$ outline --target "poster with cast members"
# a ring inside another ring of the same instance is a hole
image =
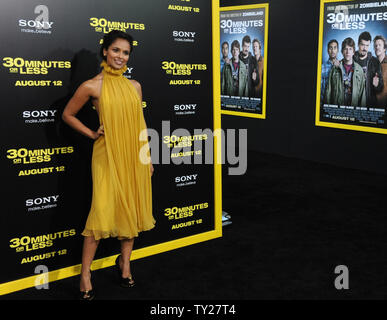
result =
[[[221,92],[221,109],[223,114],[227,114],[250,117],[261,118],[265,118],[266,114],[265,106],[266,102],[266,80],[267,50],[268,16],[268,4],[246,5],[245,6],[223,7],[220,11],[220,54],[221,68],[220,72]]]
[[[387,130],[386,108],[387,104],[387,66],[386,51],[387,45],[386,41],[387,33],[387,1],[343,1],[321,0],[320,21],[319,55],[318,68],[316,116],[316,125],[386,134]]]

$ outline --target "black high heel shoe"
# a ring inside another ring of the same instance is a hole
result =
[[[80,291],[80,293],[79,300],[84,301],[90,301],[94,299],[95,297],[95,293],[94,289],[90,289],[92,290]]]
[[[80,290],[79,296],[79,300],[84,301],[90,301],[94,299],[95,297],[95,293],[94,289],[89,290],[81,291]],[[91,269],[90,271],[90,281],[91,279]]]
[[[132,287],[135,285],[135,282],[132,276],[125,278],[122,277],[122,271],[120,267],[119,262],[121,255],[118,255],[116,259],[115,264],[119,279],[119,283],[121,287],[127,288]]]

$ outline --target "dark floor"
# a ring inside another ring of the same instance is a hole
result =
[[[232,224],[224,227],[222,238],[213,240],[131,262],[136,281],[136,287],[128,290],[117,287],[115,270],[111,268],[95,271],[92,276],[99,300],[132,300],[237,299],[280,300],[307,299],[387,299],[387,255],[386,251],[387,237],[386,227],[387,217],[387,178],[382,175],[250,151],[248,170],[244,176],[223,176],[223,209],[232,216]],[[30,289],[2,296],[1,300],[73,299],[78,287],[78,277],[50,283],[49,290]],[[346,265],[349,271],[349,290],[337,290],[333,284],[337,275],[334,271],[337,265]]]

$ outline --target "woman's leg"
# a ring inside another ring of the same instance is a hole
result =
[[[91,265],[95,255],[99,242],[99,240],[95,240],[93,236],[86,236],[88,237],[84,237],[83,247],[82,260],[81,276],[80,285],[80,291],[88,291],[92,289],[91,281],[90,277],[91,277],[90,271]]]
[[[121,252],[120,267],[122,272],[122,276],[123,278],[127,278],[131,277],[130,264],[130,259],[133,247],[134,242],[134,238],[130,239],[127,239],[121,240]]]

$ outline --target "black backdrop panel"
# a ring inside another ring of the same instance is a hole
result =
[[[75,132],[62,122],[61,114],[67,102],[80,84],[100,72],[99,46],[104,34],[113,28],[128,32],[135,38],[135,44],[125,76],[141,82],[143,93],[144,114],[149,129],[154,129],[158,136],[158,147],[151,151],[155,169],[153,179],[153,208],[156,225],[155,229],[141,234],[135,242],[135,249],[142,248],[214,230],[214,184],[213,165],[175,164],[169,155],[169,164],[162,164],[161,149],[167,147],[163,141],[172,137],[163,136],[163,128],[168,126],[171,136],[175,129],[184,128],[188,130],[187,138],[194,136],[194,129],[213,129],[212,70],[212,2],[203,0],[184,2],[175,0],[149,1],[136,0],[107,2],[100,0],[76,1],[36,1],[6,0],[1,3],[0,17],[1,61],[0,71],[2,106],[0,112],[2,141],[0,162],[5,189],[2,193],[3,211],[1,216],[0,247],[3,259],[0,276],[0,284],[33,275],[36,265],[46,265],[49,271],[79,264],[81,260],[82,232],[87,217],[91,199],[91,163],[92,141]],[[97,115],[90,101],[77,115],[84,123],[94,129],[98,127]],[[120,252],[118,240],[110,239],[101,242],[96,259]],[[180,211],[192,213],[185,217],[167,214]],[[187,223],[199,219],[200,223]],[[167,152],[174,152],[170,147]]]

